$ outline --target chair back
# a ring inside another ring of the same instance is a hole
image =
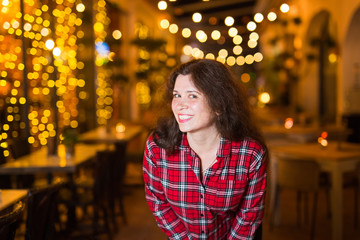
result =
[[[3,175],[1,176],[0,177],[0,189],[6,189],[11,188],[11,176],[9,175]],[[6,163],[6,157],[5,157],[3,152],[0,148],[0,165]]]
[[[289,158],[279,157],[277,163],[277,186],[283,188],[289,188],[300,191],[318,191],[319,187],[320,167],[315,161],[308,159]]]
[[[64,183],[60,182],[44,187],[30,190],[28,200],[28,208],[26,226],[25,240],[38,240],[53,239],[55,231],[55,225],[57,214],[57,199],[60,188],[64,186]]]
[[[3,240],[13,240],[15,237],[16,231],[22,219],[23,214],[24,210],[24,205],[22,202],[18,202],[10,212],[5,213],[5,214],[0,216],[0,239]]]
[[[30,145],[27,139],[17,138],[13,138],[15,139],[11,139],[8,141],[10,153],[13,158],[16,159],[17,159],[25,155],[30,154],[31,151],[30,146]]]

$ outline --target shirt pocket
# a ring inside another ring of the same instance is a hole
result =
[[[210,209],[220,215],[225,214],[230,211],[232,212],[236,212],[241,201],[246,186],[246,182],[242,180],[230,180],[218,179],[216,186],[216,191],[212,191],[217,194],[208,196],[208,205]]]

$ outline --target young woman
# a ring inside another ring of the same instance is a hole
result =
[[[266,147],[250,116],[248,101],[243,89],[235,83],[230,71],[222,64],[214,60],[201,59],[188,62],[175,69],[169,79],[167,91],[167,99],[172,111],[168,117],[160,119],[156,128],[146,141],[143,169],[147,202],[156,219],[158,225],[167,235],[171,239],[205,239],[209,240],[252,239],[263,218],[266,177],[267,153]]]

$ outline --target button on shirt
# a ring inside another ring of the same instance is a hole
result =
[[[172,239],[201,239],[212,240],[251,239],[256,229],[261,222],[264,212],[264,200],[266,180],[266,156],[264,148],[255,140],[248,138],[241,141],[232,141],[222,138],[217,153],[217,160],[210,168],[205,171],[203,178],[201,177],[200,160],[196,153],[189,146],[186,135],[183,134],[181,144],[175,152],[170,154],[156,144],[153,140],[153,136],[149,137],[146,143],[143,166],[143,172],[145,184],[146,198],[149,206],[155,217],[159,227]]]

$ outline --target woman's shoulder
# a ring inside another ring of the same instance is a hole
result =
[[[248,151],[262,152],[266,152],[266,146],[259,141],[253,138],[250,137],[246,137],[240,140],[230,141],[231,143],[231,147],[233,151],[242,151],[245,149]]]

